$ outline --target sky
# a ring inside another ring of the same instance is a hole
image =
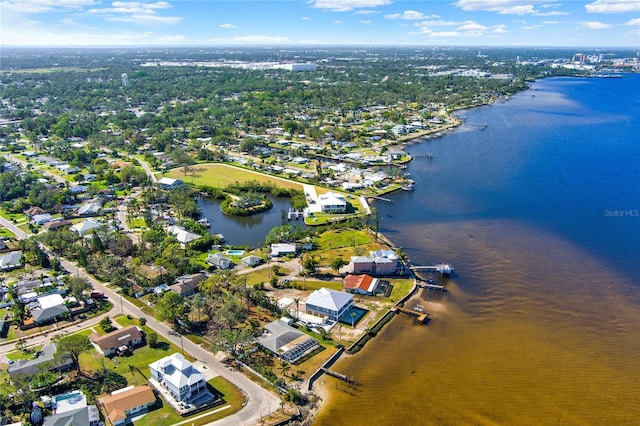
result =
[[[640,0],[314,0],[177,0],[155,1],[55,0],[0,0],[0,46],[146,46],[324,45],[496,46],[625,47],[640,50]]]

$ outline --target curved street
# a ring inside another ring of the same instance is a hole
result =
[[[78,329],[93,326],[105,315],[128,314],[138,318],[145,317],[147,321],[146,325],[152,329],[161,337],[179,347],[183,347],[186,352],[199,361],[216,374],[225,378],[242,390],[246,398],[246,404],[243,409],[234,414],[209,424],[222,426],[253,425],[258,424],[261,419],[279,408],[281,400],[273,393],[268,391],[239,372],[231,370],[215,358],[213,354],[200,346],[179,335],[175,335],[173,330],[167,325],[144,313],[136,306],[121,296],[115,291],[100,282],[80,268],[76,264],[60,257],[61,265],[72,274],[86,278],[92,285],[96,291],[100,291],[110,298],[114,306],[110,312],[75,325],[73,329]],[[20,239],[28,238],[28,234],[22,231],[9,221],[4,218],[0,217],[0,223],[12,232]],[[39,336],[28,342],[32,344],[39,344],[50,340],[53,335],[66,333],[68,330],[56,330],[44,335]],[[12,343],[2,347],[0,353],[5,354],[13,348]]]

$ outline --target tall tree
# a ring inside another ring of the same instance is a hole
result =
[[[167,291],[156,305],[156,311],[160,320],[164,321],[168,321],[177,326],[179,320],[181,320],[187,312],[187,306],[185,305],[182,297],[173,291]]]
[[[58,342],[56,357],[61,358],[70,357],[76,366],[78,374],[81,374],[81,369],[79,361],[79,358],[81,354],[90,350],[92,346],[88,337],[84,335],[76,334],[61,338]]]

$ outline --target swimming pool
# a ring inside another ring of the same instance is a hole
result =
[[[236,256],[240,256],[244,255],[245,251],[243,250],[238,250],[230,249],[232,250],[228,250],[224,253],[227,255]]]

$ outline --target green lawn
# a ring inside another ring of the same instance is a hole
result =
[[[280,187],[291,188],[301,190],[303,186],[299,183],[279,178],[224,164],[207,164],[205,165],[195,165],[192,172],[185,176],[182,169],[174,169],[167,172],[167,176],[173,178],[180,179],[198,186],[209,186],[222,189],[232,183],[239,182],[253,181],[264,182],[272,182],[276,184]]]
[[[32,348],[31,347],[29,352],[21,351],[16,351],[10,352],[6,354],[6,358],[9,360],[16,361],[23,359],[32,359],[34,356],[35,352],[39,351],[42,347],[42,345],[40,345]]]
[[[208,382],[214,389],[214,391],[225,401],[220,405],[210,410],[215,411],[220,408],[227,407],[218,412],[213,413],[209,415],[203,415],[203,412],[199,412],[191,416],[181,417],[161,399],[162,406],[144,416],[143,421],[145,425],[147,424],[157,426],[169,426],[186,421],[185,425],[194,426],[205,425],[233,414],[239,411],[243,406],[245,399],[239,389],[222,377],[216,377]]]

